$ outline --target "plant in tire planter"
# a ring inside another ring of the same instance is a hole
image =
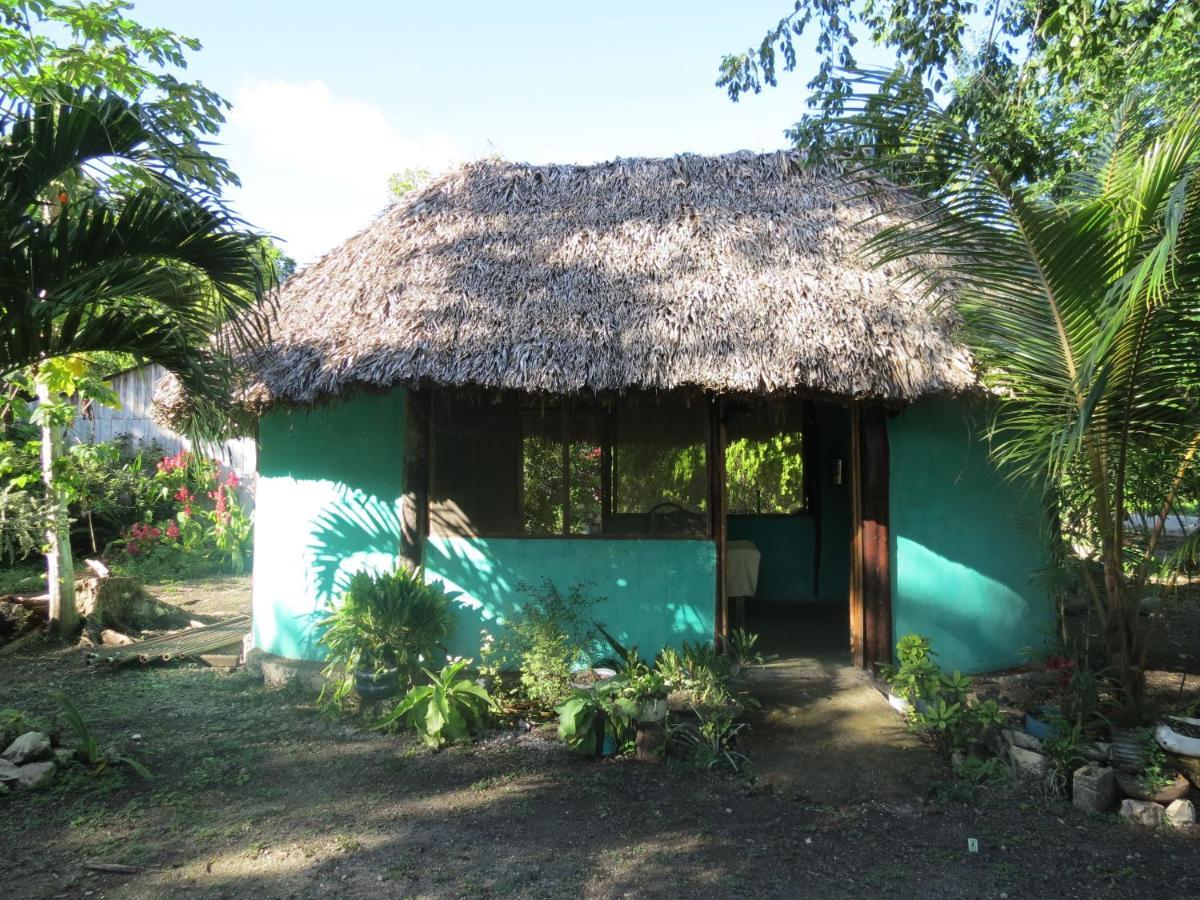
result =
[[[1144,729],[1141,734],[1142,742],[1141,772],[1133,772],[1117,770],[1116,777],[1119,786],[1126,795],[1135,799],[1166,803],[1185,796],[1191,787],[1187,778],[1173,771],[1162,748],[1157,741],[1152,730]]]
[[[328,663],[324,671],[327,681],[320,700],[327,709],[341,711],[353,691],[365,702],[388,698],[411,688],[423,665],[445,654],[444,642],[454,628],[451,605],[455,593],[447,592],[440,583],[426,584],[421,570],[402,568],[391,574],[360,573],[354,576],[339,605],[317,623],[319,645],[326,650]]]

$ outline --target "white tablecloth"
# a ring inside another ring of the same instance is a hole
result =
[[[726,593],[727,597],[752,597],[756,595],[761,553],[753,542],[744,540],[733,540],[726,543],[726,566],[725,571]]]

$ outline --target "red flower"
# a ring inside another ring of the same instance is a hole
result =
[[[180,487],[174,496],[174,499],[182,503],[189,503],[193,499],[194,499],[187,486],[185,485]]]
[[[241,483],[235,471],[230,470],[227,476],[225,484],[231,488],[236,488]]]
[[[192,509],[190,503],[184,506],[183,512],[184,516],[190,518],[192,514]]]
[[[172,521],[168,526],[165,533],[167,537],[173,540],[178,539],[181,533],[178,524]]]

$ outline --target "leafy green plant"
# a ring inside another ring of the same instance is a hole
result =
[[[998,705],[994,700],[976,701],[970,697],[972,681],[959,672],[945,673],[938,666],[929,639],[915,634],[902,636],[897,645],[898,665],[885,667],[884,674],[894,693],[908,701],[907,717],[910,728],[923,736],[943,755],[971,750],[986,727],[1001,724],[1002,718]]]
[[[1143,766],[1140,778],[1141,785],[1148,794],[1153,795],[1170,786],[1175,780],[1175,772],[1169,765],[1166,755],[1154,736],[1154,729],[1142,729],[1141,736],[1142,740]]]
[[[638,713],[638,703],[623,694],[628,685],[622,679],[614,678],[596,684],[588,690],[574,689],[570,697],[555,709],[559,716],[558,736],[572,752],[586,756],[595,756],[598,751],[597,741],[605,734],[612,735],[616,744],[621,745],[633,726]],[[597,720],[603,724],[597,729]]]
[[[735,680],[744,672],[753,667],[761,668],[771,657],[766,657],[759,651],[755,649],[759,639],[758,635],[740,628],[732,631],[726,639],[725,644],[724,656],[727,661],[730,677]]]
[[[718,653],[712,643],[684,642],[679,650],[665,647],[656,660],[655,668],[669,689],[681,691],[690,703],[698,707],[730,707],[744,711],[758,707],[757,701],[747,692],[737,689],[736,682],[746,669],[745,660],[735,661],[729,655]],[[752,648],[754,639],[749,639],[748,647]]]
[[[571,695],[571,672],[579,666],[587,663],[597,640],[597,634],[588,616],[589,611],[600,599],[588,595],[582,583],[574,583],[564,595],[549,579],[544,579],[539,589],[524,583],[518,586],[530,599],[506,618],[504,632],[498,643],[498,657],[518,666],[521,693],[528,699],[544,709],[553,709]]]
[[[1011,779],[1011,774],[1006,765],[996,757],[985,758],[973,755],[967,755],[953,769],[954,776],[951,780],[938,783],[934,787],[935,796],[942,803],[952,803],[973,804],[978,801],[981,788],[1003,784]]]
[[[1086,751],[1089,742],[1081,724],[1069,720],[1062,716],[1054,716],[1051,721],[1052,728],[1050,734],[1042,740],[1042,751],[1046,759],[1046,781],[1049,792],[1058,797],[1066,797],[1070,795],[1072,774],[1081,766],[1090,761]]]
[[[399,668],[404,686],[411,687],[423,664],[446,652],[444,642],[454,627],[452,601],[458,592],[448,592],[441,583],[426,583],[422,571],[401,567],[393,574],[358,573],[354,576],[340,604],[316,624],[319,631],[318,644],[326,650],[328,663],[324,671],[328,682],[320,700],[329,709],[341,709],[353,689],[354,672],[362,670],[375,673]]]
[[[122,764],[127,766],[144,779],[149,780],[153,777],[147,768],[134,758],[126,755],[112,754],[103,750],[89,724],[70,698],[65,693],[57,692],[53,695],[62,708],[62,717],[76,738],[76,756],[90,768],[94,774],[99,774],[112,764]]]
[[[445,667],[436,675],[427,669],[423,670],[431,683],[413,688],[374,728],[384,728],[402,720],[413,726],[429,747],[440,748],[448,743],[467,742],[480,734],[486,725],[488,713],[494,710],[493,700],[484,688],[468,678],[460,677],[468,662],[460,660]]]
[[[709,770],[724,768],[735,774],[742,774],[749,762],[746,756],[735,749],[737,737],[749,728],[748,723],[736,721],[733,714],[728,708],[714,707],[705,708],[692,705],[692,709],[697,722],[677,722],[668,724],[667,745],[680,748],[688,761],[698,768]]]

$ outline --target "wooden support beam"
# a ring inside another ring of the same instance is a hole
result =
[[[863,526],[861,497],[862,475],[861,431],[860,426],[861,411],[858,403],[853,403],[850,408],[850,461],[846,475],[849,479],[852,521],[851,568],[850,574],[849,599],[850,653],[853,665],[861,667],[866,666],[864,601],[863,592]]]
[[[859,422],[861,434],[860,447],[861,458],[860,499],[862,567],[861,578],[864,624],[864,665],[869,667],[892,662],[893,648],[891,594],[889,511],[889,451],[886,410],[877,404],[862,408]]]
[[[407,393],[403,465],[404,491],[402,502],[401,545],[401,558],[407,566],[415,569],[422,565],[424,543],[429,531],[429,510],[431,401],[430,392],[423,390],[412,390]]]
[[[726,487],[725,454],[726,440],[724,420],[724,400],[714,396],[710,402],[710,429],[707,452],[709,475],[709,510],[710,534],[716,544],[715,636],[718,647],[729,632],[728,600],[725,583],[726,557]]]

